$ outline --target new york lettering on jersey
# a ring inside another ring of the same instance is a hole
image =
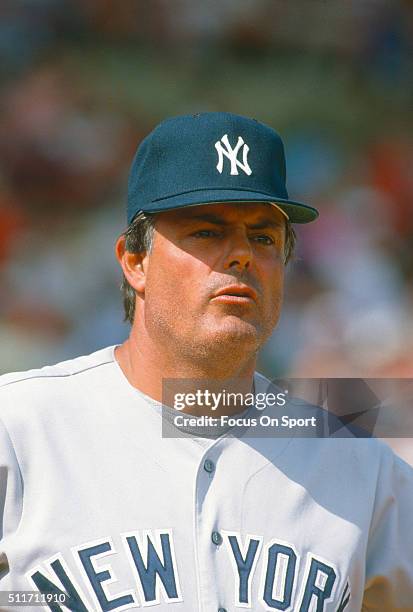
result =
[[[61,552],[27,572],[27,577],[32,586],[42,593],[66,594],[65,608],[79,612],[123,610],[128,610],[141,606],[160,606],[185,601],[185,595],[181,590],[176,552],[172,529],[138,531],[121,534],[122,548],[116,548],[111,537],[104,538],[72,548],[72,554],[78,569],[76,576],[71,572]],[[323,612],[327,603],[336,605],[337,612],[343,612],[350,600],[349,581],[341,580],[337,566],[309,552],[301,558],[294,545],[274,540],[265,543],[262,536],[243,536],[238,532],[222,531],[223,542],[233,571],[234,595],[233,606],[266,610],[296,610],[300,612]],[[118,581],[110,563],[110,556],[121,554],[127,562],[135,585],[135,589],[123,590],[119,589],[116,594],[109,594],[108,586]],[[259,602],[252,601],[252,581],[258,581]],[[54,612],[64,610],[56,600],[46,606]],[[303,562],[305,566],[304,579],[298,581],[298,570]],[[259,558],[262,562],[261,573],[256,572]]]

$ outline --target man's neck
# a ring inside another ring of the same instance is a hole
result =
[[[169,356],[167,351],[160,351],[156,346],[148,350],[148,343],[140,342],[132,332],[129,339],[116,349],[115,357],[125,376],[131,385],[150,397],[161,403],[176,407],[176,397],[189,399],[189,403],[179,409],[183,412],[199,415],[210,415],[214,413],[231,415],[241,412],[244,408],[240,401],[240,394],[250,394],[253,389],[253,378],[255,366],[255,359],[247,363],[237,364],[233,362],[222,368],[218,369],[213,359],[210,360],[211,364],[205,363],[187,362],[174,352],[173,358]],[[229,394],[238,394],[231,403],[227,401],[222,405],[223,399],[228,398]]]

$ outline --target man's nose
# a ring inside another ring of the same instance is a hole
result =
[[[238,232],[234,232],[228,239],[228,243],[225,261],[225,269],[236,268],[240,270],[248,269],[251,265],[253,254],[249,239],[245,232],[240,231]]]

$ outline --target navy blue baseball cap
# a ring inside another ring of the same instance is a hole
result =
[[[229,113],[219,112],[206,112],[193,115],[179,116],[167,119],[158,125],[141,143],[132,162],[128,184],[128,224],[139,212],[156,213],[191,206],[213,203],[232,203],[267,202],[276,205],[293,223],[308,223],[317,218],[318,212],[315,208],[289,199],[286,187],[286,170],[284,148],[281,138],[272,128],[256,120]]]

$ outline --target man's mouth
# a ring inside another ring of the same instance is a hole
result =
[[[214,295],[211,300],[215,302],[217,301],[222,303],[235,304],[250,304],[257,301],[257,293],[250,287],[246,285],[233,285],[219,289]]]

